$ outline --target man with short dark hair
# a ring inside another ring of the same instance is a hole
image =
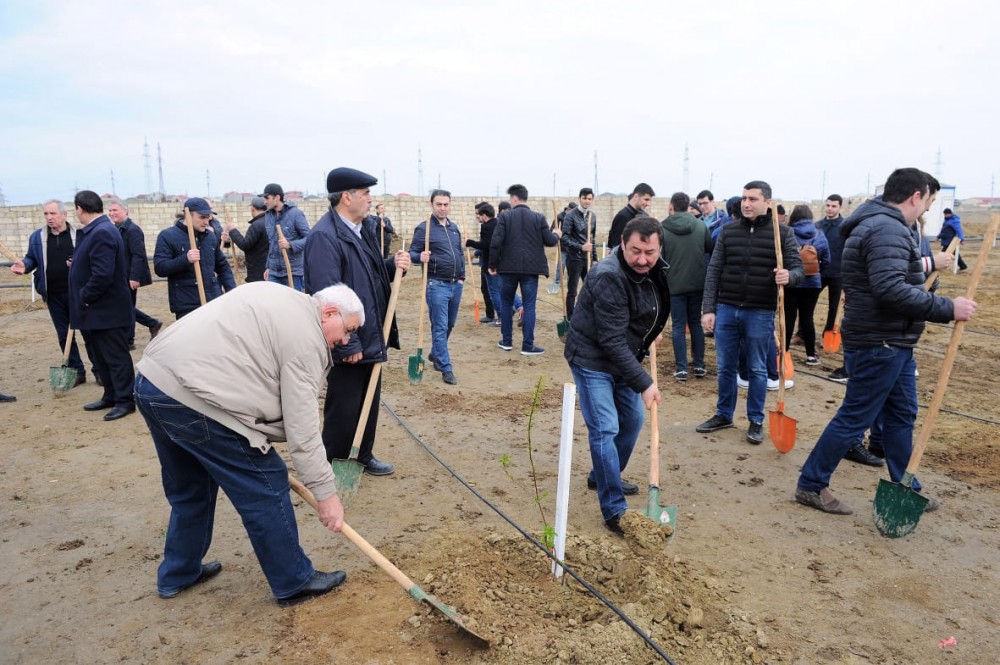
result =
[[[421,261],[424,270],[428,271],[426,301],[431,325],[432,349],[428,356],[435,370],[441,372],[443,381],[451,386],[457,384],[447,344],[451,333],[456,323],[466,275],[463,245],[458,227],[449,217],[451,195],[447,190],[436,189],[431,192],[431,217],[416,226],[409,251],[411,261]],[[425,240],[428,236],[430,251],[425,251]]]
[[[586,278],[590,261],[596,262],[597,256],[595,245],[597,217],[591,209],[594,198],[593,189],[584,187],[579,191],[579,205],[566,211],[561,224],[562,235],[561,246],[566,257],[566,308],[567,318],[572,319],[579,281]]]
[[[374,217],[379,226],[378,232],[382,248],[383,258],[389,258],[392,241],[395,231],[390,219],[385,213],[385,203],[378,203],[375,207],[375,213]]]
[[[843,199],[839,194],[832,194],[826,198],[824,206],[824,219],[816,224],[817,229],[825,235],[830,248],[831,259],[825,270],[821,274],[821,289],[827,289],[828,308],[824,332],[833,330],[842,292],[841,259],[845,240],[840,231],[844,220],[841,214]],[[847,377],[845,369],[842,365],[830,374],[829,378],[840,383],[846,383]]]
[[[244,252],[246,269],[246,282],[263,281],[269,249],[269,245],[263,219],[268,209],[264,197],[254,196],[251,201],[250,210],[252,215],[246,234],[241,234],[233,222],[227,222],[226,229],[223,240],[229,239]]]
[[[498,277],[489,274],[488,269],[490,244],[497,222],[493,206],[487,202],[481,202],[476,205],[475,216],[480,225],[479,241],[467,237],[465,243],[466,247],[473,248],[480,252],[480,262],[481,290],[483,297],[485,310],[484,316],[480,318],[480,323],[499,325],[499,319],[495,310],[499,307],[499,292]]]
[[[121,232],[126,252],[126,260],[129,267],[129,285],[133,302],[134,318],[129,334],[128,343],[130,350],[135,348],[134,343],[135,323],[148,327],[151,340],[159,333],[163,326],[162,322],[139,310],[136,306],[138,288],[152,284],[152,277],[150,272],[143,230],[128,217],[128,205],[117,199],[113,199],[108,206],[108,216]]]
[[[539,275],[548,276],[548,262],[545,252],[545,246],[555,246],[562,234],[561,230],[552,231],[543,214],[532,211],[527,205],[528,193],[526,186],[514,183],[507,191],[512,209],[501,214],[491,242],[489,265],[490,275],[500,275],[501,291],[501,339],[497,346],[506,351],[513,350],[513,305],[516,291],[520,289],[524,311],[521,355],[531,356],[543,354],[545,350],[535,344],[534,333],[538,279]]]
[[[587,426],[592,465],[587,487],[597,490],[602,516],[608,529],[622,535],[620,520],[627,508],[625,494],[638,494],[638,486],[621,480],[645,420],[644,408],[660,402],[660,391],[642,364],[650,345],[658,341],[669,312],[670,293],[666,275],[668,268],[661,256],[663,229],[652,217],[642,216],[629,221],[623,230],[621,244],[595,266],[584,283],[574,317],[571,321],[564,354],[577,387],[581,412]]]
[[[730,219],[725,210],[718,210],[714,202],[714,194],[708,189],[700,191],[695,198],[698,208],[701,213],[700,219],[711,232],[716,228]]]
[[[133,321],[133,312],[124,244],[121,234],[103,212],[103,201],[94,191],[82,190],[74,198],[77,218],[81,225],[78,242],[69,271],[70,326],[82,332],[93,355],[96,369],[104,389],[102,398],[83,407],[87,411],[109,410],[103,418],[107,421],[119,419],[136,411],[133,391],[134,373],[132,360],[128,350],[127,337]]]
[[[303,290],[303,254],[309,231],[309,225],[303,212],[291,201],[286,201],[283,189],[279,184],[269,183],[261,195],[265,200],[267,211],[264,221],[264,229],[268,238],[269,248],[266,275],[268,281],[288,285],[287,271],[281,249],[286,251],[292,271],[294,288],[299,291]],[[277,227],[280,223],[284,238],[278,236]]]
[[[617,213],[613,219],[609,232],[608,241],[609,252],[620,245],[622,234],[626,223],[648,209],[655,194],[654,190],[646,183],[640,183],[635,186],[625,207]]]
[[[762,181],[751,181],[744,186],[739,218],[722,226],[707,270],[704,293],[702,322],[706,330],[715,334],[718,374],[718,394],[716,414],[695,428],[698,433],[707,433],[734,426],[733,417],[737,400],[737,381],[740,347],[745,346],[748,365],[749,381],[747,400],[747,415],[749,422],[746,438],[750,444],[759,445],[763,440],[764,405],[766,396],[768,346],[774,335],[774,317],[777,306],[778,287],[797,284],[804,276],[804,269],[792,228],[779,226],[784,267],[778,270],[774,231],[775,208],[770,185]]]
[[[930,190],[928,174],[912,167],[894,170],[887,180],[881,197],[864,202],[842,225],[846,239],[842,257],[843,284],[846,295],[842,329],[845,364],[849,378],[843,403],[818,440],[802,468],[794,498],[800,503],[832,514],[852,514],[852,509],[829,491],[829,482],[841,459],[875,421],[881,416],[883,447],[891,481],[900,483],[912,452],[912,437],[917,408],[913,352],[927,321],[942,323],[971,320],[977,303],[961,296],[951,299],[928,292],[923,286],[925,278],[919,245],[910,227],[926,209]],[[936,510],[941,502],[932,496],[924,511]],[[914,478],[911,488],[920,493],[922,485]]]
[[[346,285],[356,292],[364,306],[365,321],[349,341],[335,344],[331,349],[333,364],[328,376],[322,435],[328,460],[349,458],[365,397],[375,366],[388,360],[388,348],[400,348],[398,331],[394,318],[386,340],[383,333],[391,291],[391,284],[397,270],[408,270],[410,257],[403,251],[388,259],[383,258],[377,220],[365,215],[371,202],[370,188],[379,182],[375,177],[355,169],[341,167],[331,170],[327,178],[330,208],[310,232],[303,255],[305,291],[311,294],[338,283]],[[377,459],[373,454],[377,431],[381,385],[380,374],[356,459],[369,475],[381,476],[393,474],[394,465]]]
[[[959,216],[954,213],[951,208],[945,208],[943,212],[944,220],[938,238],[942,251],[946,250],[954,238],[958,237],[960,244],[964,244],[965,239],[961,224],[961,220]],[[967,270],[967,266],[962,257],[962,252],[957,250],[957,262],[959,271]]]

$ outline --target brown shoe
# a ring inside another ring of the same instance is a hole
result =
[[[854,511],[845,503],[836,498],[828,488],[824,488],[819,492],[812,492],[797,488],[795,494],[795,500],[801,504],[832,514],[849,515]]]

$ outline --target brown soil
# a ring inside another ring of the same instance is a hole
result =
[[[154,582],[168,514],[148,433],[139,415],[108,424],[79,408],[100,394],[91,382],[57,400],[49,389],[47,368],[60,358],[45,306],[26,304],[27,290],[0,290],[0,360],[7,369],[0,390],[18,395],[17,403],[1,405],[5,438],[0,547],[1,662],[258,663],[650,663],[662,660],[625,622],[569,575],[555,582],[546,556],[451,475],[383,407],[376,453],[398,467],[391,478],[365,478],[347,520],[422,588],[457,609],[491,645],[485,649],[430,606],[416,602],[345,539],[323,530],[305,503],[295,497],[303,546],[319,569],[345,568],[349,582],[335,593],[288,610],[274,605],[237,515],[221,496],[210,557],[223,561],[222,575],[169,601],[157,598]],[[577,411],[566,563],[679,663],[994,663],[1000,650],[998,549],[1000,545],[1000,437],[995,340],[1000,333],[1000,252],[992,255],[979,292],[980,312],[967,327],[945,402],[939,419],[920,474],[929,491],[944,500],[941,512],[923,516],[915,534],[895,541],[879,535],[869,509],[881,471],[844,463],[834,477],[832,489],[857,511],[839,518],[801,507],[791,500],[797,471],[839,403],[844,388],[821,378],[840,364],[840,355],[826,356],[819,371],[804,367],[802,348],[792,349],[799,366],[784,412],[798,420],[798,445],[787,455],[745,443],[742,415],[734,429],[698,436],[693,427],[714,412],[715,380],[673,381],[669,336],[660,353],[661,502],[680,505],[673,539],[640,513],[645,506],[645,488],[632,500],[622,539],[603,528],[595,494],[584,485],[589,465],[585,428]],[[459,386],[446,386],[429,366],[420,385],[407,381],[407,357],[416,346],[419,279],[405,279],[400,318],[405,347],[386,367],[383,400],[418,438],[486,499],[537,538],[543,529],[527,455],[528,413],[537,381],[544,380],[530,440],[546,520],[553,521],[563,383],[570,380],[554,328],[561,315],[558,298],[541,289],[537,338],[547,354],[529,358],[496,349],[497,330],[474,324],[470,289],[451,346]],[[920,402],[928,405],[951,330],[930,325],[918,351]],[[165,284],[142,290],[140,307],[167,319]],[[624,475],[644,487],[650,460],[644,437]],[[942,294],[962,294],[970,272],[943,277]],[[986,216],[967,214],[968,235],[981,235]],[[939,642],[953,635],[958,645],[940,650]],[[137,359],[149,335],[139,332]],[[207,339],[205,352],[226,352]],[[968,242],[968,256],[974,257],[980,243]],[[4,272],[0,284],[17,280]]]

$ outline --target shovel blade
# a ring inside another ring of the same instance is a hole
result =
[[[678,508],[676,505],[664,506],[660,506],[660,488],[655,486],[650,486],[648,494],[647,504],[644,514],[650,519],[656,522],[662,527],[669,526],[671,531],[668,537],[668,541],[672,539],[676,531],[676,520]]]
[[[840,349],[841,343],[841,333],[837,330],[824,331],[823,342],[823,349],[824,353],[835,353]]]
[[[557,332],[559,339],[564,343],[569,329],[569,321],[565,318],[557,323]]]
[[[58,367],[50,367],[50,384],[55,396],[60,397],[65,395],[75,385],[78,375],[76,370],[64,364]]]
[[[414,584],[409,590],[410,595],[417,600],[426,603],[444,615],[451,621],[457,625],[469,634],[480,640],[483,644],[488,645],[489,641],[477,633],[466,625],[462,617],[456,609],[441,601],[432,595],[424,592],[422,588]]]
[[[425,364],[423,357],[422,348],[418,348],[416,354],[409,356],[408,369],[408,374],[410,382],[414,384],[417,384],[421,382],[423,377]]]
[[[769,435],[774,446],[779,452],[786,453],[790,452],[794,447],[796,438],[797,421],[783,413],[783,403],[778,403],[778,411],[769,411]]]
[[[364,466],[355,459],[333,459],[330,464],[336,479],[337,493],[344,507],[349,508],[356,497],[364,470]]]
[[[559,290],[559,285],[554,282],[551,282],[547,287],[547,292],[550,294],[554,294],[558,292]]]
[[[892,538],[896,538],[908,535],[914,531],[929,501],[928,499],[905,484],[891,482],[884,479],[880,479],[875,498],[873,511],[875,524],[882,535]]]
[[[790,379],[794,377],[795,368],[791,353],[789,351],[785,351],[782,357],[782,361],[784,366],[784,379]]]

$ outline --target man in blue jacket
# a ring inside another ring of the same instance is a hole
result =
[[[264,220],[264,226],[269,242],[269,249],[266,274],[268,281],[287,285],[288,281],[287,271],[282,253],[283,248],[287,253],[292,272],[294,288],[300,291],[304,289],[303,276],[303,254],[309,231],[309,225],[303,212],[291,201],[285,201],[283,189],[279,184],[269,183],[261,195],[265,200],[267,211]],[[277,229],[280,224],[284,238],[279,237]]]
[[[83,406],[86,411],[110,410],[103,416],[106,421],[116,420],[134,412],[136,407],[133,394],[134,370],[127,343],[127,336],[133,320],[132,307],[124,245],[120,232],[103,212],[103,203],[99,195],[89,190],[82,190],[75,195],[76,216],[81,225],[78,242],[69,271],[70,324],[81,331],[93,353],[96,370],[105,389],[101,399]]]
[[[128,206],[118,199],[113,199],[108,206],[108,216],[121,232],[126,252],[126,258],[129,268],[129,285],[133,299],[134,319],[128,339],[129,348],[134,350],[135,323],[148,327],[151,340],[162,330],[162,322],[136,308],[137,289],[152,283],[143,230],[128,217]]]
[[[946,250],[955,237],[959,238],[960,244],[964,244],[964,234],[962,229],[960,217],[954,214],[951,208],[945,208],[943,212],[944,219],[943,224],[938,236],[942,251]],[[957,251],[958,270],[962,271],[968,268],[962,257],[961,251]]]
[[[670,293],[667,281],[668,267],[661,257],[664,230],[654,217],[639,216],[626,223],[619,247],[594,267],[584,283],[574,316],[571,320],[564,353],[577,387],[581,412],[587,426],[593,470],[588,477],[588,487],[597,490],[602,516],[608,529],[622,535],[620,520],[627,508],[626,495],[638,494],[638,486],[621,480],[645,420],[644,408],[660,402],[660,392],[642,363],[651,344],[658,340],[670,311]]]
[[[68,288],[69,261],[72,257],[77,233],[75,228],[67,223],[67,214],[62,201],[50,200],[42,204],[46,226],[33,232],[29,237],[28,250],[22,261],[15,262],[10,268],[11,272],[18,275],[24,275],[33,271],[35,289],[46,304],[57,335],[61,354],[64,349],[70,325],[70,312]],[[76,386],[86,382],[86,373],[75,338],[70,349],[68,365],[77,371]]]
[[[364,397],[375,366],[388,360],[388,347],[401,348],[394,319],[387,340],[382,337],[395,270],[407,270],[410,264],[410,256],[400,249],[393,257],[383,259],[378,220],[365,215],[372,200],[370,188],[377,184],[377,178],[355,169],[340,167],[329,172],[327,179],[330,208],[311,230],[303,252],[305,293],[314,294],[329,286],[341,283],[351,288],[359,297],[364,307],[364,323],[347,343],[331,346],[333,364],[328,376],[322,436],[328,459],[348,459],[363,406]],[[382,476],[394,473],[393,465],[377,459],[373,454],[378,421],[381,380],[379,376],[357,458],[369,475]]]
[[[448,218],[450,210],[450,192],[435,188],[430,196],[432,212],[430,217],[416,226],[409,251],[411,261],[419,261],[428,273],[426,300],[431,327],[432,349],[428,357],[437,371],[441,372],[443,381],[451,386],[457,384],[447,343],[457,319],[466,274],[462,239],[457,225]],[[429,227],[429,251],[423,250]]]
[[[925,278],[918,244],[910,227],[925,210],[930,192],[929,175],[913,167],[894,170],[886,182],[882,197],[865,202],[844,223],[842,233],[846,239],[842,259],[843,286],[846,294],[842,333],[846,369],[849,379],[843,403],[825,429],[802,467],[794,497],[801,504],[832,514],[852,514],[852,509],[829,490],[830,479],[842,458],[879,416],[882,421],[882,443],[891,480],[900,482],[912,453],[912,436],[917,410],[913,352],[927,321],[942,322],[971,320],[977,303],[960,296],[953,300],[927,292],[923,286]],[[932,496],[924,511],[937,510],[941,502]],[[921,484],[914,478],[913,489],[921,492]]]

